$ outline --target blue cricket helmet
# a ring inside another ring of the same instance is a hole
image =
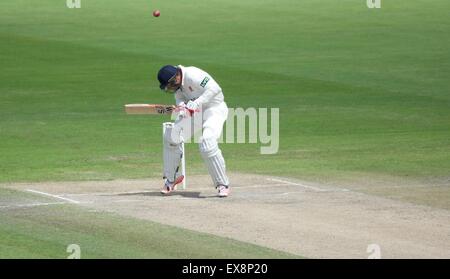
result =
[[[174,66],[170,65],[165,65],[167,66],[164,66],[159,70],[158,75],[157,77],[160,83],[160,89],[163,90],[165,89],[168,84],[168,81],[176,75],[177,71],[178,68]]]

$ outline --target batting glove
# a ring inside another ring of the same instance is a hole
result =
[[[195,113],[193,112],[197,112],[200,111],[199,108],[199,104],[197,102],[193,101],[189,101],[186,105],[187,106],[185,106],[188,111],[189,111],[191,115]]]
[[[184,102],[180,102],[182,103],[179,103],[175,110],[175,111],[177,114],[177,118],[179,119],[187,117],[187,113],[188,111],[187,112],[186,104]]]

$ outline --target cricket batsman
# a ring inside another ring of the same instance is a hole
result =
[[[176,186],[183,181],[184,177],[178,171],[181,159],[184,155],[181,147],[181,143],[193,136],[196,132],[201,131],[199,146],[200,152],[208,169],[209,173],[218,192],[218,197],[227,197],[230,192],[229,182],[226,172],[225,161],[218,145],[218,140],[222,132],[223,125],[227,118],[228,114],[228,108],[224,100],[224,96],[221,88],[211,75],[196,67],[191,66],[187,67],[180,65],[176,66],[166,65],[159,70],[157,77],[160,83],[160,89],[166,92],[174,94],[178,115],[176,120],[171,130],[165,133],[163,151],[165,184],[161,191],[162,194],[167,195],[176,190]],[[191,124],[196,121],[199,125]]]

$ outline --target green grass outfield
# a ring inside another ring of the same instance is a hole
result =
[[[4,1],[0,4],[1,74],[0,83],[1,181],[71,180],[78,179],[111,179],[121,177],[144,177],[161,173],[161,117],[131,117],[123,114],[122,104],[137,102],[172,102],[172,97],[159,92],[155,76],[160,66],[169,63],[199,66],[212,73],[222,85],[229,107],[279,107],[281,112],[280,152],[272,156],[260,156],[258,144],[232,144],[223,146],[230,170],[295,176],[350,175],[355,173],[425,176],[448,176],[450,167],[450,88],[448,79],[450,70],[448,1],[384,1],[382,9],[368,9],[363,1],[105,1],[82,1],[82,9],[67,9],[64,1],[46,0],[31,4],[27,1]],[[204,170],[198,156],[192,154],[197,147],[193,145],[188,159],[190,169]],[[150,13],[154,7],[162,10],[161,18],[153,18]]]
[[[308,0],[238,1],[206,0],[154,1],[82,0],[82,9],[68,9],[64,0],[47,0],[35,1],[0,1],[0,182],[86,180],[155,177],[161,174],[161,123],[169,118],[126,116],[121,109],[124,103],[170,103],[173,98],[160,92],[156,80],[156,71],[164,64],[196,65],[210,72],[221,84],[229,107],[280,107],[280,151],[274,155],[260,155],[258,144],[222,144],[228,170],[295,177],[308,180],[333,181],[387,178],[445,182],[446,186],[431,192],[426,198],[383,191],[362,190],[448,208],[450,167],[450,24],[448,0],[412,0],[382,1],[382,9],[368,9],[364,0]],[[192,173],[206,173],[195,144],[188,145],[188,170]],[[152,18],[151,11],[161,9],[161,18]]]

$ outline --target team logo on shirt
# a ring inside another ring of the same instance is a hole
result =
[[[205,77],[201,83],[200,82],[200,86],[204,88],[210,79],[209,77]]]

